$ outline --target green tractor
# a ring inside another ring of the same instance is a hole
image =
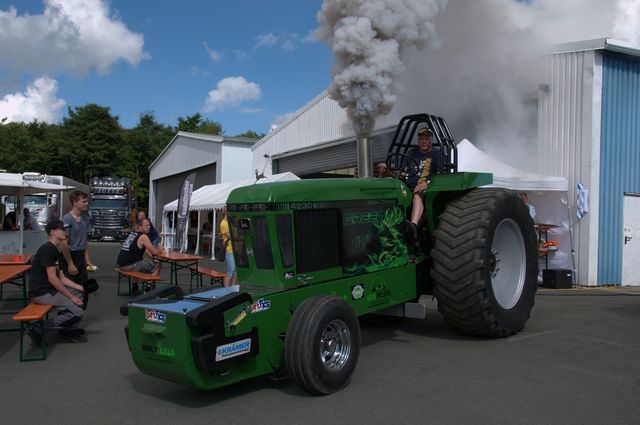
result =
[[[492,174],[457,172],[457,150],[443,118],[422,114],[402,118],[389,149],[388,166],[398,178],[329,179],[263,184],[235,189],[228,198],[228,213],[239,286],[207,289],[184,296],[178,286],[159,289],[131,300],[120,310],[128,317],[127,340],[135,365],[145,374],[203,389],[213,389],[261,375],[289,376],[299,386],[313,394],[330,394],[348,384],[357,364],[360,348],[359,317],[376,313],[424,317],[426,307],[420,303],[420,295],[435,294],[440,312],[451,327],[466,334],[488,337],[505,337],[522,330],[533,306],[538,272],[536,237],[529,211],[517,195],[509,190],[478,187],[492,183]],[[417,127],[428,126],[434,134],[434,148],[442,150],[443,160],[426,193],[424,220],[411,237],[406,218],[411,209],[412,195],[402,178],[415,171],[405,155],[414,146]]]

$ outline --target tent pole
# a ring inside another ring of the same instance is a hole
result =
[[[175,231],[176,219],[176,211],[173,211],[172,214],[172,221],[171,230],[172,236],[171,240],[172,240],[171,248],[174,249],[176,248],[176,238],[177,236]]]
[[[195,255],[199,255],[200,240],[201,217],[201,212],[202,211],[198,210],[198,217],[196,233],[196,244],[194,253]]]
[[[215,246],[215,240],[217,233],[216,225],[217,223],[216,217],[217,215],[217,211],[215,208],[213,211],[212,235],[211,246],[211,259],[214,260],[215,258],[214,248]]]
[[[19,228],[18,243],[19,247],[18,254],[23,254],[24,248],[24,217],[22,205],[24,204],[24,190],[20,190],[19,193],[16,206],[16,223],[13,224],[20,227]]]

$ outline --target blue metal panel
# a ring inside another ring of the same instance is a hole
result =
[[[626,56],[605,54],[603,61],[603,80],[600,163],[600,194],[598,264],[598,284],[620,284],[622,275],[623,198],[625,192],[640,192],[640,61]]]

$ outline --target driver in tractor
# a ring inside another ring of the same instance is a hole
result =
[[[424,192],[429,186],[432,177],[436,171],[442,168],[442,152],[438,149],[433,149],[433,133],[429,128],[423,127],[418,130],[418,148],[412,148],[407,155],[414,160],[418,165],[417,173],[409,174],[406,182],[413,193],[411,222],[416,229],[424,211]]]
[[[393,170],[389,169],[387,164],[383,163],[377,165],[376,170],[376,175],[380,177],[394,176],[406,178],[405,182],[413,193],[412,206],[412,210],[410,220],[412,228],[413,240],[417,240],[417,228],[424,211],[424,193],[429,186],[432,177],[442,166],[442,153],[440,149],[433,149],[433,133],[431,129],[425,127],[418,129],[418,147],[414,147],[409,150],[406,155],[410,160],[405,160],[401,172],[394,174]],[[409,171],[409,167],[416,167],[417,169]]]

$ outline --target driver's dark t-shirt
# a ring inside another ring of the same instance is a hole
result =
[[[48,267],[55,266],[57,272],[59,259],[61,255],[56,246],[49,242],[45,242],[38,250],[32,259],[31,266],[29,284],[29,295],[31,298],[49,294],[54,295],[57,291],[49,281],[46,270]]]
[[[418,148],[412,148],[406,155],[413,159],[418,165],[417,173],[413,173],[407,177],[407,185],[412,189],[421,181],[429,181],[435,175],[436,171],[441,169],[442,163],[442,154],[441,150],[432,148],[428,153],[421,153]],[[408,166],[413,166],[413,162],[407,161],[409,162]]]

